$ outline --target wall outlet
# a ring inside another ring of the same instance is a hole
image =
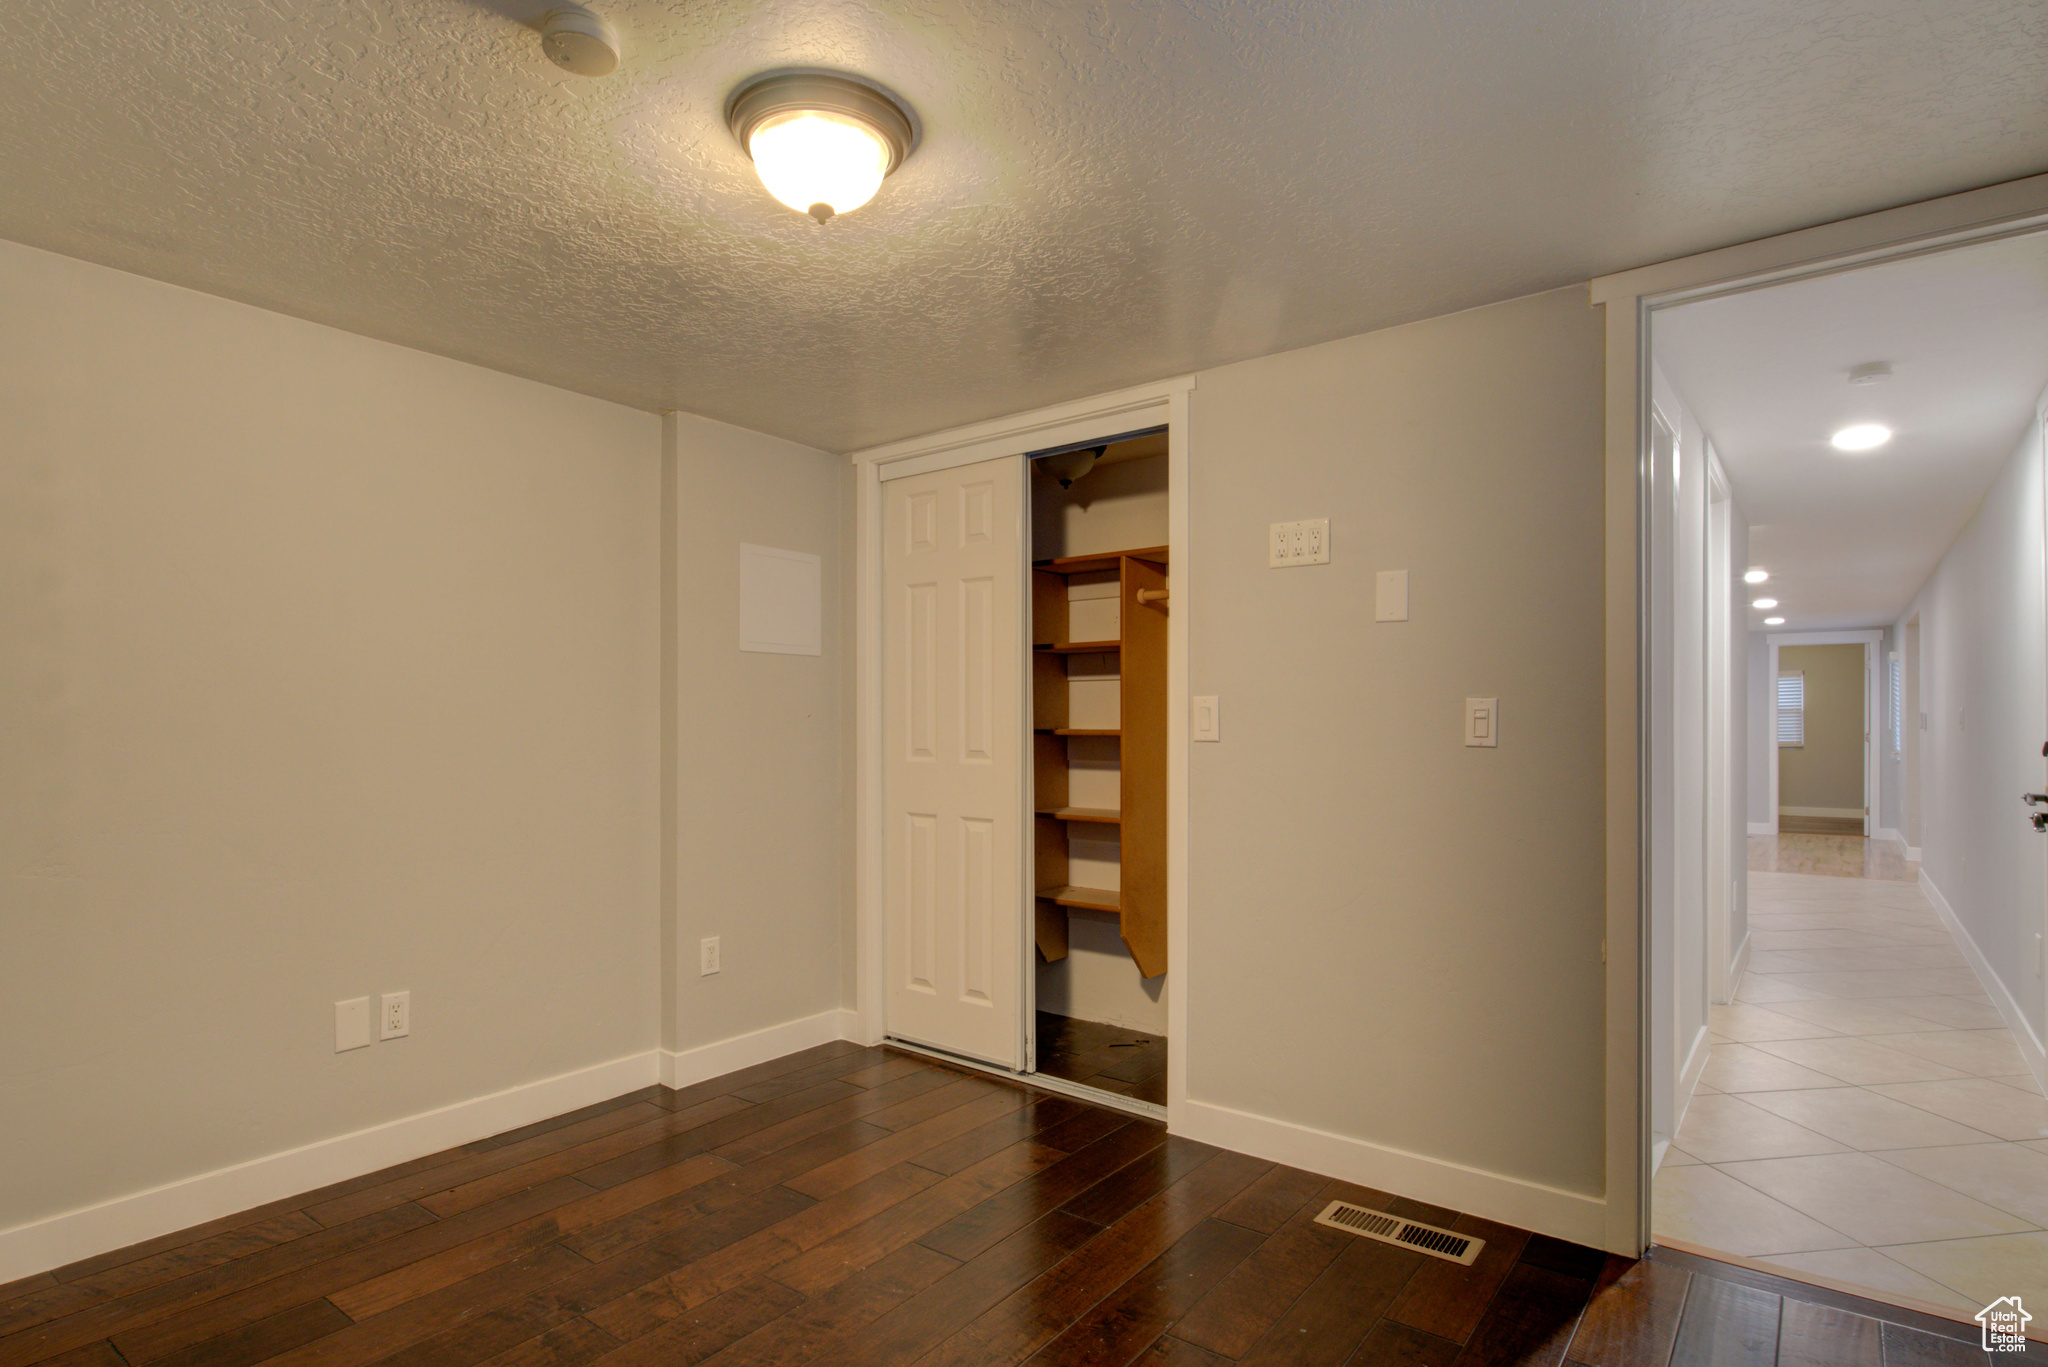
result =
[[[720,973],[721,969],[720,938],[716,936],[700,939],[700,976],[708,976]]]
[[[371,1043],[369,997],[334,1002],[335,1049],[337,1053],[365,1047]]]
[[[409,1035],[410,1007],[410,991],[384,994],[381,999],[379,1019],[379,1038],[384,1041]]]
[[[1269,567],[1285,567],[1329,563],[1329,524],[1327,518],[1271,524],[1269,528]]]

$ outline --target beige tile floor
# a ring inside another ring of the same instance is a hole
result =
[[[2048,1103],[1995,1009],[1917,884],[1899,879],[1753,870],[1750,875],[1752,958],[1732,1004],[1712,1007],[1710,1060],[1655,1182],[1652,1226],[1657,1236],[1881,1291],[1971,1312],[2008,1293],[2048,1303]]]

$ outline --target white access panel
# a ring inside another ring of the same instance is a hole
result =
[[[1021,510],[1024,461],[1017,456],[902,478],[883,485],[883,751],[887,1031],[898,1037],[1021,1070],[1023,1029],[1022,958],[1026,918],[1021,845],[1025,823],[1024,747]]]
[[[740,649],[744,652],[821,655],[821,561],[818,555],[743,543],[740,547]]]

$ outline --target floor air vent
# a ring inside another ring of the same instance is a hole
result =
[[[1443,1230],[1399,1217],[1340,1201],[1332,1201],[1316,1219],[1320,1223],[1355,1234],[1408,1248],[1464,1265],[1470,1265],[1484,1246],[1484,1240]]]

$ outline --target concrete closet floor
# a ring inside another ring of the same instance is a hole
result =
[[[1653,1231],[1658,1242],[1741,1255],[1787,1269],[1971,1313],[2006,1294],[2048,1303],[2048,1104],[2008,1031],[1917,882],[1917,864],[1892,878],[1757,871],[1759,849],[1753,847],[1750,892],[1751,961],[1732,1005],[1711,1007],[1711,1057],[1654,1184]],[[1784,836],[1751,842],[1776,862],[1849,868],[1866,860],[1832,848],[1841,838]]]

